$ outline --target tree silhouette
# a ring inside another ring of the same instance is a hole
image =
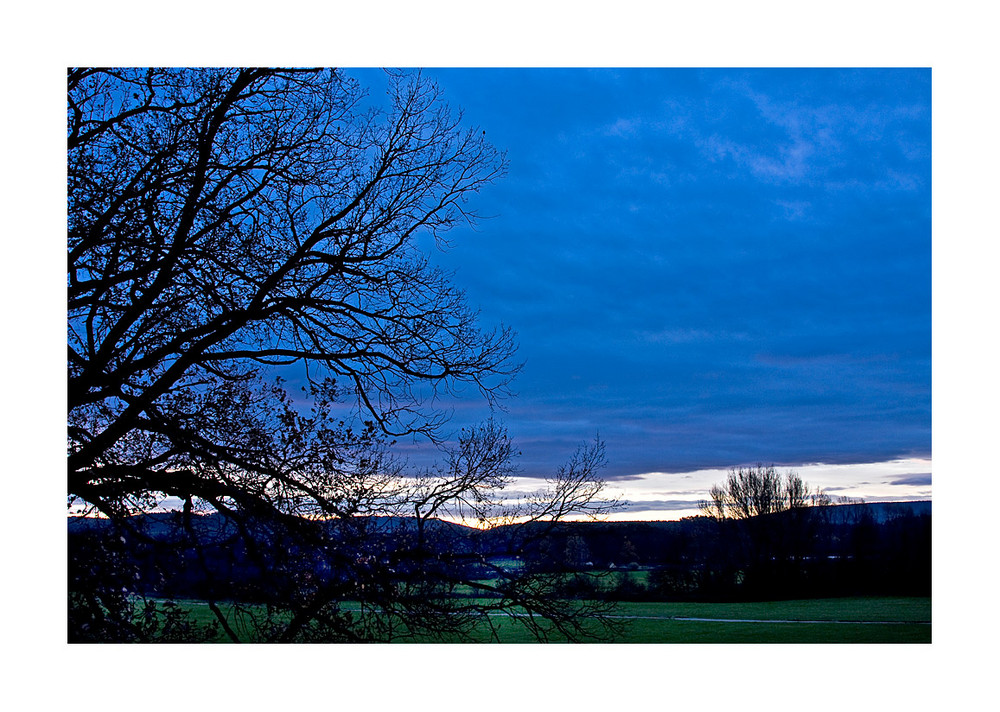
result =
[[[574,534],[567,539],[564,556],[566,562],[569,567],[574,570],[579,570],[584,568],[590,558],[590,551],[582,537]]]
[[[831,498],[817,488],[811,490],[796,472],[786,472],[782,477],[773,465],[769,466],[758,464],[754,466],[731,468],[724,483],[711,486],[709,500],[701,502],[700,507],[706,514],[720,520],[731,519],[744,520],[792,509],[830,504]]]
[[[624,565],[639,563],[639,555],[635,547],[630,540],[626,537],[623,541],[621,549],[618,555],[618,560]]]
[[[286,609],[256,627],[262,640],[383,639],[425,631],[462,633],[481,620],[484,608],[442,597],[471,575],[426,523],[445,514],[489,522],[553,521],[573,512],[600,512],[599,444],[585,450],[551,481],[549,490],[514,507],[499,495],[515,470],[515,451],[502,427],[491,422],[464,434],[436,469],[415,475],[391,455],[391,436],[414,435],[444,442],[447,396],[471,386],[490,404],[504,395],[517,369],[513,334],[508,328],[483,329],[448,275],[433,267],[417,242],[423,237],[442,243],[449,228],[476,218],[466,199],[505,173],[506,160],[477,129],[463,129],[434,84],[417,74],[388,72],[388,108],[374,107],[358,83],[338,71],[302,69],[73,69],[68,71],[68,490],[70,498],[139,531],[131,515],[150,511],[166,495],[185,503],[177,542],[206,558],[197,515],[208,511],[232,520],[244,546],[266,549],[264,560],[288,586],[268,602]],[[497,607],[521,606],[541,616],[523,620],[542,638],[552,630],[583,635],[584,625],[535,582],[507,577],[492,585]],[[303,366],[311,384],[302,402],[294,402],[273,369]],[[416,528],[396,537],[374,536],[376,515],[408,516]],[[339,601],[361,601],[362,612],[344,613]]]
[[[804,577],[804,561],[821,529],[821,522],[816,510],[832,503],[831,497],[817,487],[812,489],[797,473],[789,471],[782,475],[772,466],[732,467],[724,483],[711,486],[710,500],[701,502],[701,510],[718,522],[719,550],[716,560],[729,569],[727,578],[737,572],[744,588],[766,595],[781,595],[782,590],[800,585]]]

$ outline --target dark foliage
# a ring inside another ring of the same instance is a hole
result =
[[[775,528],[775,547],[765,556],[748,556],[738,541],[747,533],[706,516],[674,522],[536,524],[528,528],[481,530],[435,520],[424,522],[424,555],[414,556],[419,526],[415,519],[395,518],[353,523],[364,530],[363,543],[344,543],[359,534],[339,521],[326,524],[324,536],[329,545],[310,549],[255,533],[252,540],[227,527],[219,515],[196,518],[200,546],[190,546],[179,514],[144,518],[145,536],[135,538],[111,520],[70,519],[71,585],[80,602],[74,608],[74,639],[135,640],[156,639],[156,633],[134,624],[138,610],[123,590],[151,598],[177,597],[273,605],[284,610],[289,600],[308,606],[312,589],[338,589],[349,600],[366,588],[389,588],[397,598],[404,589],[415,597],[409,602],[416,610],[435,599],[442,610],[471,613],[461,602],[472,596],[493,600],[485,609],[502,611],[515,582],[543,587],[553,596],[586,607],[588,601],[649,600],[760,600],[867,595],[930,595],[930,512],[926,502],[895,505],[847,505],[804,510],[810,521],[784,513],[760,524]],[[332,608],[325,611],[326,623],[350,630],[358,622]],[[186,629],[177,621],[160,634],[206,636],[206,631]],[[592,559],[584,562],[550,554],[586,549]],[[616,564],[623,549],[639,558],[642,564]],[[479,589],[455,586],[455,581],[490,581]],[[647,583],[639,583],[629,571],[648,570]],[[100,598],[81,592],[100,588]],[[809,531],[806,540],[787,537]]]

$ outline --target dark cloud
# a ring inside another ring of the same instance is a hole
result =
[[[893,480],[888,484],[895,485],[928,486],[931,485],[931,473],[920,473]]]
[[[647,471],[680,471],[758,461],[780,464],[868,462],[930,453],[931,294],[930,169],[930,72],[926,70],[516,70],[431,70],[451,102],[510,154],[510,175],[478,196],[475,208],[496,218],[453,234],[453,249],[435,258],[455,276],[487,323],[501,321],[517,329],[525,366],[504,418],[520,445],[525,472],[552,471],[581,443],[599,434],[607,441],[611,478]]]

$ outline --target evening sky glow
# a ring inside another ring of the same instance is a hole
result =
[[[477,196],[471,207],[489,219],[449,232],[450,247],[432,258],[450,271],[487,327],[501,322],[517,330],[524,367],[500,416],[521,449],[520,467],[529,478],[552,473],[578,446],[598,434],[606,442],[610,483],[642,499],[635,482],[659,491],[681,491],[684,475],[760,462],[796,470],[806,481],[852,497],[907,499],[930,497],[931,345],[931,84],[929,69],[855,70],[451,69],[424,71],[439,83],[446,100],[510,157],[509,175]],[[456,428],[489,416],[474,392],[454,402]],[[902,461],[915,464],[900,475],[926,475],[915,484],[871,485]],[[350,70],[379,100],[384,81],[379,70]],[[649,518],[676,518],[678,510],[658,504],[644,511]],[[403,452],[420,464],[427,450],[418,443],[402,443]],[[809,462],[857,467],[817,469]]]

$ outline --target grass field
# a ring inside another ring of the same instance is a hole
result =
[[[929,598],[840,598],[828,599],[741,603],[620,603],[617,612],[625,626],[624,634],[614,642],[627,644],[660,643],[931,643],[931,604]],[[515,619],[494,616],[492,622],[498,628],[501,643],[530,643],[535,642]],[[197,620],[206,622],[214,618],[204,603],[177,601]],[[488,641],[488,634],[484,626],[482,641]],[[219,643],[228,640],[220,635]]]

